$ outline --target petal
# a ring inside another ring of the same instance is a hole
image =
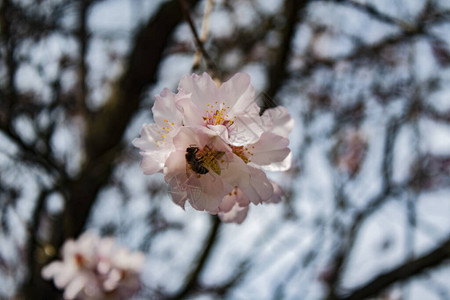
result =
[[[241,158],[231,153],[226,153],[222,163],[220,161],[221,176],[222,180],[226,182],[232,186],[237,186],[241,187],[248,186],[250,179],[250,172],[248,167]]]
[[[83,274],[80,274],[74,278],[67,286],[65,289],[64,296],[65,299],[75,299],[79,293],[83,290],[85,286],[88,281],[88,277]]]
[[[184,209],[188,196],[186,188],[186,184],[188,180],[186,172],[187,172],[185,154],[185,149],[180,151],[176,151],[170,154],[166,162],[164,169],[164,177],[165,181],[169,184],[170,188],[170,193],[172,197],[173,202],[178,205]]]
[[[190,146],[196,146],[202,148],[211,140],[211,137],[216,136],[215,132],[205,127],[181,127],[178,132],[173,138],[173,143],[176,149],[182,151],[186,151],[186,148]]]
[[[274,163],[278,163],[284,161],[289,154],[291,149],[288,148],[289,140],[279,135],[274,134],[270,132],[264,132],[259,140],[255,143],[249,146],[248,147],[253,155],[251,157],[251,161],[259,165],[270,165]]]
[[[225,195],[228,193],[224,188],[222,181],[215,173],[209,172],[209,174],[201,175],[199,179],[198,177],[194,175],[189,178],[187,185],[188,195],[189,201],[191,205],[194,209],[200,210],[204,210],[210,213],[214,214],[218,212],[220,203]]]
[[[273,193],[271,197],[263,202],[270,203],[277,203],[281,202],[282,198],[284,197],[284,193],[280,186],[276,183],[274,181],[270,181],[272,185],[273,189]]]
[[[258,140],[264,131],[264,128],[261,122],[259,115],[255,114],[251,114],[247,115],[241,115],[237,116],[234,120],[234,124],[230,128],[229,133],[230,137],[229,139],[231,144],[239,146],[254,143]]]
[[[185,204],[188,199],[188,195],[187,190],[182,188],[182,180],[178,180],[176,177],[166,181],[170,186],[170,192],[172,199],[173,202],[178,205],[183,209],[185,209]]]
[[[141,129],[140,138],[136,138],[131,142],[134,146],[139,148],[144,151],[152,151],[159,150],[159,148],[163,147],[164,142],[165,138],[161,135],[166,135],[162,132],[162,128],[155,124],[144,124]]]
[[[59,261],[55,261],[44,267],[41,272],[41,276],[45,279],[49,279],[56,276],[61,272],[63,271],[63,267],[64,267],[63,263]]]
[[[248,166],[251,173],[250,182],[249,186],[245,187],[240,187],[240,188],[247,198],[254,204],[258,204],[268,199],[272,196],[273,192],[273,187],[266,175],[262,170],[249,166]]]
[[[146,175],[151,175],[155,173],[160,172],[162,171],[165,163],[170,153],[169,151],[155,151],[151,152],[140,152],[143,157],[141,162],[140,167]]]
[[[249,208],[250,207],[246,206],[242,207],[237,204],[235,204],[230,211],[226,212],[219,212],[218,215],[220,219],[224,222],[229,223],[235,223],[240,224],[244,221],[247,216]]]
[[[182,121],[185,126],[203,126],[204,124],[203,113],[198,107],[193,104],[190,98],[186,98],[179,100],[176,104],[178,108],[182,113],[183,119]]]
[[[207,128],[211,130],[224,141],[228,141],[228,131],[227,127],[226,127],[222,125],[208,125]]]
[[[167,159],[165,163],[164,170],[164,174],[166,182],[170,184],[172,178],[179,177],[184,174],[184,178],[186,178],[186,165],[185,150],[181,150],[179,151],[175,151],[170,154]],[[172,184],[176,184],[173,181]]]
[[[254,105],[256,105],[254,98],[255,93],[253,87],[250,82],[250,75],[243,73],[237,73],[230,79],[221,85],[219,89],[219,95],[218,99],[226,104],[226,106],[231,106],[230,115],[237,115],[247,111],[252,107],[254,110]]]
[[[248,199],[242,192],[239,188],[234,188],[233,191],[226,195],[223,199],[219,207],[220,212],[227,212],[231,210],[235,204],[236,204],[242,207],[247,206],[251,203]]]
[[[201,111],[206,111],[208,108],[207,104],[210,104],[218,99],[218,88],[216,84],[212,79],[207,73],[203,73],[201,76],[194,74],[190,75],[185,75],[181,80],[179,86],[179,90],[180,90],[187,94],[190,94],[191,100]]]
[[[160,94],[160,96],[156,96],[156,99],[152,110],[155,123],[161,126],[181,126],[182,116],[181,111],[178,110],[176,106],[176,101],[189,98],[183,93],[179,93],[176,95],[169,90],[170,89],[165,88]]]
[[[60,269],[58,273],[53,276],[55,285],[60,288],[64,288],[66,286],[70,283],[79,271],[80,270],[73,265],[71,264],[63,264]]]
[[[292,152],[290,152],[283,161],[277,163],[273,163],[269,165],[264,165],[260,167],[263,169],[269,171],[285,171],[290,169],[292,164]]]
[[[68,239],[64,244],[62,250],[62,256],[64,260],[74,255],[77,250],[77,246],[74,240],[72,239]]]
[[[236,196],[233,192],[228,194],[222,199],[222,200],[219,207],[219,211],[224,213],[230,211],[236,203]],[[238,189],[233,189],[236,190]]]
[[[274,108],[267,109],[262,116],[262,118],[265,128],[275,134],[277,134],[283,137],[288,138],[288,137],[294,126],[294,120],[290,115],[287,109],[281,106],[278,106]]]

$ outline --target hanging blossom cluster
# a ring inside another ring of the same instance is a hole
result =
[[[293,127],[294,123],[287,110],[282,107],[268,109],[260,116],[260,108],[255,101],[255,93],[248,74],[238,73],[226,82],[218,86],[206,72],[201,75],[186,75],[180,81],[177,95],[165,88],[157,97],[152,110],[155,123],[143,125],[140,137],[133,140],[133,145],[141,149],[142,160],[141,167],[144,173],[148,175],[160,172],[164,174],[165,181],[170,185],[172,198],[175,203],[184,208],[187,200],[194,209],[207,211],[212,214],[218,214],[223,221],[241,223],[246,218],[250,203],[257,205],[262,203],[277,202],[281,200],[282,191],[276,183],[267,178],[264,170],[275,171],[285,171],[291,166],[291,155],[288,136]]]
[[[128,299],[140,289],[140,271],[143,266],[145,258],[144,254],[140,252],[131,253],[128,249],[116,246],[113,238],[100,238],[91,232],[87,232],[80,236],[78,240],[69,240],[64,243],[62,250],[62,261],[55,261],[46,266],[42,271],[42,275],[45,279],[49,279],[53,278],[55,285],[59,288],[64,290],[64,299],[78,299],[89,300],[112,299]]]

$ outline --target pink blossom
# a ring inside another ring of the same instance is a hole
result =
[[[192,207],[199,210],[205,210],[211,213],[217,213],[220,204],[224,196],[236,185],[245,186],[249,184],[250,174],[245,164],[240,158],[233,154],[232,150],[216,132],[203,127],[182,127],[173,139],[173,143],[176,150],[171,153],[166,162],[164,169],[165,180],[171,187],[171,191],[174,202],[184,208],[185,203],[188,199]]]
[[[127,299],[140,289],[140,285],[139,274],[144,262],[144,255],[139,252],[132,253],[128,250],[122,247],[115,246],[113,238],[105,238],[101,239],[92,233],[88,232],[80,236],[78,240],[69,240],[64,243],[62,250],[62,261],[55,261],[46,266],[42,271],[42,275],[45,279],[49,279],[53,278],[55,285],[59,288],[64,290],[64,299]]]
[[[253,87],[250,82],[250,77],[246,74],[242,73],[238,73],[219,87],[206,72],[200,76],[195,74],[191,76],[187,75],[182,78],[179,85],[179,90],[189,95],[190,99],[184,99],[178,102],[180,107],[183,111],[183,120],[186,126],[205,126],[212,130],[217,130],[222,131],[224,126],[227,130],[226,140],[231,144],[236,145],[241,145],[256,142],[263,132],[264,128],[261,118],[259,115],[260,108],[255,101],[255,93]]]
[[[133,144],[142,150],[143,159],[141,165],[145,175],[163,171],[165,181],[170,185],[172,198],[175,203],[183,208],[187,202],[195,209],[217,214],[223,221],[241,223],[246,217],[249,205],[280,201],[282,194],[280,187],[270,180],[263,170],[276,171],[284,171],[290,168],[292,157],[289,147],[289,134],[293,127],[293,120],[285,108],[279,107],[268,109],[260,116],[260,109],[255,101],[255,93],[247,74],[239,73],[219,86],[206,72],[200,76],[195,74],[185,76],[181,79],[177,95],[165,89],[156,100],[153,110],[155,124],[143,126],[140,138],[134,140]]]
[[[186,95],[182,93],[174,94],[167,89],[164,89],[159,96],[156,96],[156,100],[152,110],[155,121],[155,124],[144,124],[141,130],[141,137],[133,140],[133,145],[143,150],[141,154],[143,158],[141,163],[141,167],[146,175],[150,175],[162,171],[165,162],[170,153],[173,149],[172,138],[176,133],[179,127],[182,126],[182,114],[176,107],[176,102],[181,101],[186,98]]]

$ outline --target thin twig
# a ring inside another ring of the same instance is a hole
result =
[[[209,21],[210,17],[214,4],[214,0],[207,0],[204,11],[204,14],[202,24],[201,33],[199,38],[202,43],[205,43],[208,37],[209,31]],[[195,71],[199,68],[202,55],[201,51],[198,48],[194,56],[194,60],[192,70]]]
[[[203,43],[200,39],[196,29],[193,23],[192,19],[190,15],[188,6],[185,0],[179,0],[180,3],[184,17],[189,26],[194,37],[194,38],[198,51],[199,49],[204,59],[208,70],[213,74],[210,75],[214,78],[220,78],[217,66],[215,64],[205,49]]]

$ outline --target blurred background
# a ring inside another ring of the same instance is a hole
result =
[[[104,236],[113,235],[119,243],[144,252],[148,256],[142,277],[143,289],[136,299],[326,299],[331,300],[388,299],[450,299],[450,72],[450,2],[445,0],[217,0],[213,1],[79,0],[1,0],[0,11],[0,299],[61,299],[61,291],[40,277],[40,268],[59,257],[61,243],[89,229]],[[139,150],[130,145],[144,123],[153,123],[151,108],[155,97],[165,86],[174,92],[183,74],[213,72],[224,81],[238,71],[250,73],[261,106],[284,105],[297,123],[290,137],[294,164],[289,172],[269,174],[285,189],[282,203],[253,206],[243,225],[219,223],[216,218],[188,207],[185,211],[173,204],[161,174],[146,177],[139,168]],[[202,38],[202,22],[209,23],[203,46],[209,57],[193,69],[196,46],[188,18]]]

